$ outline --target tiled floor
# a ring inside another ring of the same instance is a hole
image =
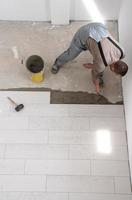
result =
[[[45,92],[0,92],[0,200],[132,200],[130,183],[128,158],[123,106],[119,105],[61,105],[50,104],[50,94]],[[26,107],[17,114],[8,100],[6,96],[9,96],[19,103],[23,103]]]

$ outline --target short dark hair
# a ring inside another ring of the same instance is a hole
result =
[[[115,63],[114,64],[114,69],[115,73],[122,75],[120,76],[125,76],[126,72],[127,74],[128,69],[128,65],[124,62],[120,60]]]

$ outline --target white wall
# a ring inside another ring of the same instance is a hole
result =
[[[101,14],[104,18],[104,19],[109,20],[117,20],[119,16],[120,7],[122,0],[89,0],[71,0],[71,20],[92,20],[92,17],[90,13],[89,14],[89,9],[93,8],[90,6],[91,2],[93,2]],[[95,14],[93,9],[92,12],[94,14]],[[85,3],[85,1],[87,3],[87,7]]]
[[[55,22],[62,24],[64,18],[64,25],[68,19],[73,20],[92,20],[92,17],[88,10],[89,7],[93,14],[95,14],[95,11],[91,9],[91,3],[89,2],[94,2],[97,7],[98,8],[100,13],[104,16],[104,19],[110,20],[114,19],[118,20],[120,5],[122,0],[110,0],[112,1],[106,0],[0,0],[0,20],[17,20],[38,21],[54,21],[54,19],[58,19]],[[86,2],[86,6],[84,2]]]
[[[49,21],[50,19],[50,14],[49,1],[45,0],[0,0],[0,20],[15,20],[40,21]]]
[[[51,20],[52,24],[69,24],[70,16],[70,0],[50,0],[50,4],[51,16]]]
[[[119,35],[120,41],[123,45],[126,53],[126,60],[129,66],[129,72],[127,76],[123,79],[123,90],[125,109],[126,118],[127,130],[128,137],[129,155],[130,159],[131,175],[132,178],[132,21],[131,23],[132,15],[132,11],[131,13],[132,5],[132,0],[123,0],[119,18]]]

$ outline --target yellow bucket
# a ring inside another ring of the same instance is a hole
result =
[[[42,82],[44,79],[44,72],[42,71],[38,73],[32,73],[31,76],[31,80],[36,83]]]
[[[33,55],[29,57],[26,62],[26,66],[30,74],[30,78],[33,82],[38,83],[43,81],[44,79],[44,63],[43,59],[39,56],[35,55]]]

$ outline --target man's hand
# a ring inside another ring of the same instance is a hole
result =
[[[95,87],[96,93],[99,94],[100,90],[99,80],[97,79],[98,80],[93,80],[93,83]],[[86,63],[82,65],[84,66],[84,67],[88,69],[93,69],[93,64],[89,63]]]
[[[99,94],[100,91],[99,80],[93,80],[93,83],[95,86],[96,93]]]
[[[88,69],[92,69],[93,68],[93,64],[89,63],[87,63],[83,64],[84,67]]]

